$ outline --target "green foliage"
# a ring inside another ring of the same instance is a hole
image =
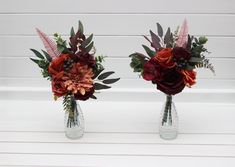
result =
[[[84,48],[86,48],[88,44],[90,44],[93,38],[93,34],[91,34],[88,38],[81,43],[81,46]]]
[[[93,40],[85,49],[86,52],[89,53],[93,47],[94,43]]]
[[[156,52],[152,50],[148,47],[146,45],[142,45],[146,52],[150,57],[152,57],[156,55]]]
[[[30,60],[31,60],[35,63],[42,69],[41,72],[43,77],[49,79],[50,81],[51,77],[48,71],[48,68],[50,64],[51,58],[49,54],[42,50],[45,56],[45,57],[39,52],[33,49],[30,49],[39,59],[30,58]]]
[[[78,24],[79,26],[78,30],[79,30],[81,35],[83,35],[84,31],[84,29],[83,25],[81,21],[80,20]]]
[[[72,114],[76,106],[76,101],[73,96],[74,95],[67,94],[69,95],[65,95],[63,98],[63,105],[64,111],[69,113],[69,115]]]
[[[94,86],[94,87],[95,90],[108,89],[112,87],[99,83],[95,83]]]
[[[192,42],[191,51],[192,57],[203,57],[203,53],[206,52],[207,52],[207,50],[204,46],[205,43],[206,45],[207,39],[206,37],[199,37],[199,39],[198,39],[194,37],[194,42]]]
[[[162,39],[163,34],[163,30],[161,25],[158,23],[157,24],[157,28],[158,34]]]
[[[112,71],[108,71],[110,72],[105,72],[100,75],[99,75],[98,79],[101,80],[105,79],[111,75],[115,73]]]
[[[75,32],[73,26],[70,31],[70,37],[71,37],[75,36]]]
[[[104,60],[105,56],[101,56],[103,55],[95,57],[96,63],[95,67],[93,68],[93,72],[94,74],[93,79],[96,79],[97,78],[96,82],[94,84],[94,89],[96,90],[107,89],[112,87],[105,85],[108,84],[112,84],[118,81],[119,79],[120,81],[120,78],[116,78],[108,79],[107,78],[113,74],[115,73],[112,71],[110,71],[102,73],[104,70],[104,68],[102,64],[101,64]],[[96,99],[96,97],[92,97],[90,98]]]
[[[96,56],[95,59],[97,63],[101,63],[105,61],[105,58],[108,56],[99,55],[101,56]]]
[[[206,48],[204,46],[208,40],[207,38],[203,36],[198,38],[192,36],[190,37],[189,35],[188,39],[188,43],[187,48],[190,49],[191,54],[191,58],[189,60],[186,69],[190,70],[196,68],[206,68],[210,69],[215,75],[215,71],[214,66],[210,63],[209,59],[206,59],[204,55],[204,53],[208,52]]]
[[[102,66],[102,61],[103,63],[106,56],[100,55],[101,56],[96,56],[95,59],[96,63],[93,69],[93,73],[94,73],[93,79],[95,79],[104,69],[103,64]]]
[[[106,79],[102,81],[104,84],[112,84],[118,81],[119,80],[121,79],[119,78],[115,78],[113,79]]]
[[[143,69],[145,63],[149,58],[142,54],[136,52],[136,53],[131,54],[129,57],[131,57],[131,61],[130,65],[132,69],[133,67],[134,72],[138,72],[142,73]]]
[[[57,33],[55,33],[54,36],[55,42],[56,40],[58,50],[62,53],[68,53],[69,52],[67,47],[67,43],[65,39],[64,41],[61,36],[62,35],[60,35]]]
[[[174,41],[173,36],[169,27],[168,27],[167,31],[164,37],[164,44],[165,44],[167,48],[169,48],[173,47],[173,45]]]
[[[203,61],[197,63],[196,67],[199,68],[206,68],[210,70],[211,70],[212,73],[215,74],[215,70],[213,65],[211,64],[213,63],[210,63],[209,59],[203,59]]]

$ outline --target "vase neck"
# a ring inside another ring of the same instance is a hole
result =
[[[172,101],[172,95],[166,95],[166,102],[171,103]]]

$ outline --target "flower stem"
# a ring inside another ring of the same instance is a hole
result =
[[[168,122],[168,119],[171,126],[172,122],[172,116],[171,111],[172,107],[171,109],[172,100],[172,96],[171,95],[167,95],[166,100],[164,111],[162,122],[162,125],[165,125],[163,124]]]

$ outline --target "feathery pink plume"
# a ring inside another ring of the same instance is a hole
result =
[[[46,34],[37,28],[36,29],[36,30],[43,43],[45,48],[47,51],[47,52],[52,58],[53,59],[58,58],[61,53],[57,48],[57,47],[56,43],[49,38]]]
[[[180,47],[184,47],[184,49],[187,45],[188,39],[188,27],[187,20],[185,19],[180,29],[180,30],[177,41],[176,42],[176,46]]]

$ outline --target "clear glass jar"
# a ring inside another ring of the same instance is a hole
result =
[[[159,132],[161,138],[164,139],[169,140],[174,139],[177,137],[178,133],[178,118],[176,109],[173,101],[172,100],[172,95],[166,95],[166,101],[163,106],[161,113],[160,119]]]
[[[84,127],[85,129],[84,123],[84,119],[82,111],[80,107],[79,103],[77,103],[75,99],[73,100],[74,106],[73,104],[74,108],[73,111],[69,112],[65,112],[64,124],[65,128],[65,134],[67,138],[72,139],[77,139],[82,137],[84,133]]]

